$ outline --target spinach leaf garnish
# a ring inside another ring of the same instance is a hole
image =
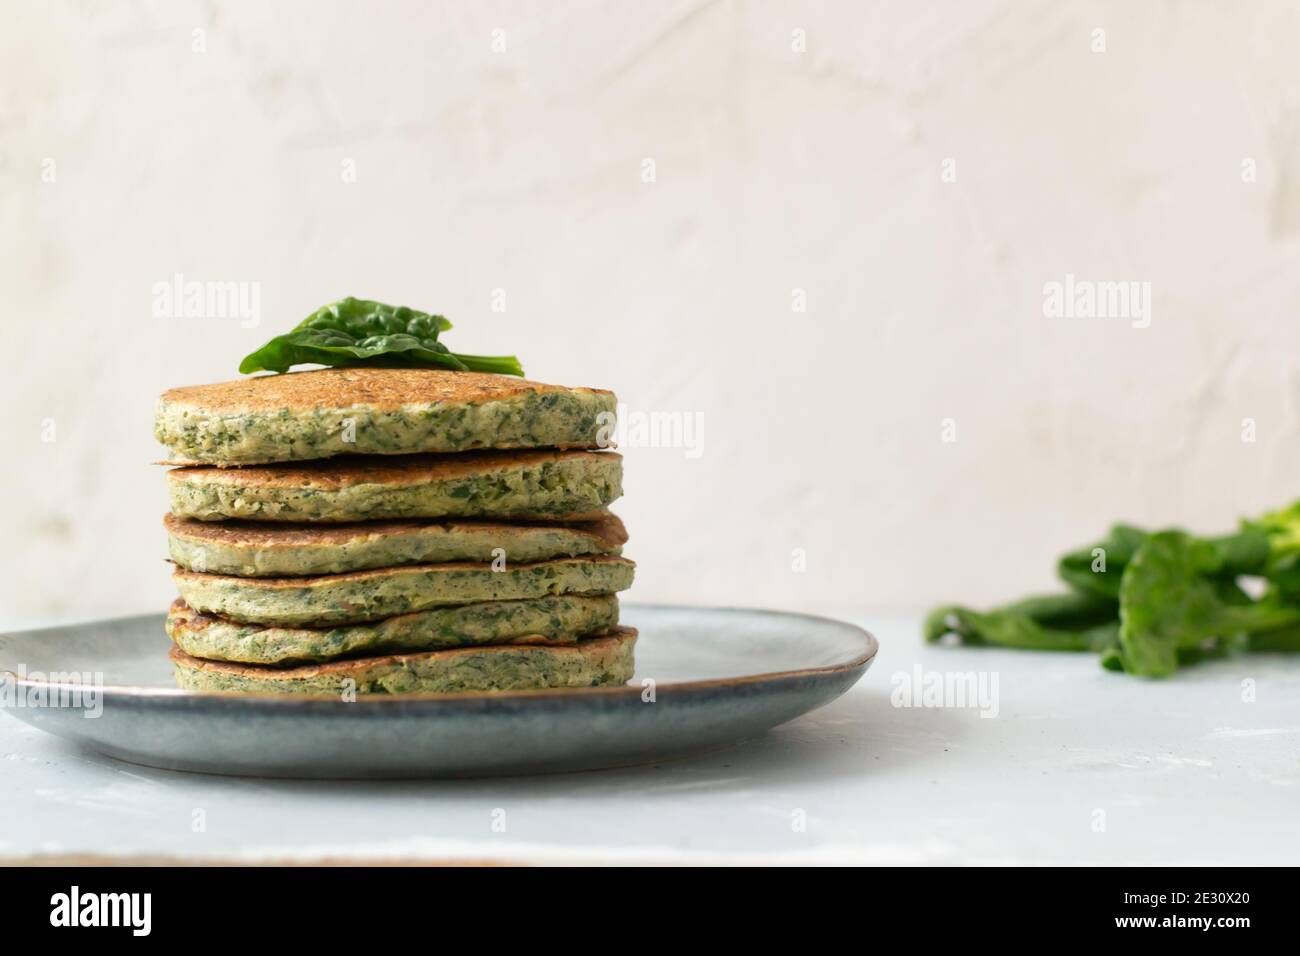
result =
[[[243,374],[261,371],[284,372],[295,365],[358,366],[397,368],[434,368],[523,376],[523,369],[515,356],[484,356],[454,353],[439,341],[439,334],[452,328],[451,322],[442,316],[417,311],[410,308],[350,297],[322,307],[288,333],[275,337],[242,360],[238,371]]]

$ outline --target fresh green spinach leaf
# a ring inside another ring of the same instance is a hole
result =
[[[1065,593],[1030,597],[986,612],[980,612],[956,605],[937,608],[927,617],[924,629],[926,641],[935,642],[950,633],[958,636],[964,644],[993,645],[1023,649],[1069,651],[1099,651],[1117,641],[1118,633],[1117,605],[1114,601],[1086,593]]]
[[[1243,521],[1243,529],[1259,531],[1266,535],[1269,542],[1270,552],[1266,576],[1281,593],[1292,598],[1300,598],[1300,500],[1286,507],[1266,514],[1258,518]]]
[[[1145,531],[1129,525],[1115,524],[1100,542],[1068,553],[1058,561],[1058,576],[1067,584],[1079,590],[1118,600],[1121,579],[1126,566],[1148,535]]]
[[[965,644],[1048,650],[1096,651],[1104,668],[1155,677],[1168,675],[1178,667],[1240,651],[1300,651],[1300,502],[1252,521],[1244,521],[1238,532],[1216,537],[1198,537],[1176,529],[1152,533],[1130,525],[1116,524],[1098,543],[1066,553],[1058,563],[1058,575],[1073,589],[1068,593],[1029,597],[985,612],[953,605],[936,608],[925,620],[924,635],[931,642],[953,633]],[[1269,589],[1257,601],[1241,585],[1248,578],[1265,578]]]
[[[244,374],[260,371],[284,372],[295,365],[360,366],[400,368],[439,368],[460,371],[474,371],[523,376],[523,369],[515,356],[482,356],[451,352],[439,339],[439,334],[453,328],[445,317],[373,301],[349,297],[318,309],[290,332],[276,337],[243,359],[238,370]]]
[[[1137,552],[1151,535],[1147,531],[1128,525],[1118,524],[1111,528],[1106,537],[1092,545],[1068,553],[1058,562],[1058,576],[1071,587],[1117,600],[1125,571]],[[1271,555],[1268,535],[1258,529],[1245,528],[1239,532],[1217,537],[1203,538],[1188,536],[1189,540],[1196,542],[1196,554],[1201,573],[1211,576],[1229,578],[1244,575],[1264,575]]]
[[[1152,534],[1138,550],[1124,572],[1120,592],[1119,658],[1126,672],[1158,678],[1173,673],[1179,663],[1179,652],[1212,650],[1217,642],[1241,643],[1249,633],[1300,624],[1300,607],[1280,602],[1251,602],[1235,584],[1226,587],[1210,575],[1221,572],[1229,560],[1255,559],[1250,545],[1242,545],[1242,553],[1226,552],[1213,540],[1197,539],[1178,530]]]

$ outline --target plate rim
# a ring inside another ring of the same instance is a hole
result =
[[[106,684],[99,688],[106,704],[110,699],[137,704],[156,704],[186,702],[196,707],[206,704],[225,709],[290,710],[327,710],[332,713],[354,713],[358,703],[364,708],[388,708],[419,704],[468,705],[465,709],[479,709],[488,704],[547,701],[571,703],[577,700],[606,700],[642,696],[642,684],[579,688],[546,688],[525,690],[429,693],[390,695],[360,695],[346,702],[331,694],[255,694],[236,691],[191,691],[180,688],[148,687],[137,685]],[[702,680],[655,682],[656,691],[671,691],[677,694],[707,693],[711,691],[818,678],[863,671],[872,663],[879,650],[879,642],[872,632],[852,622],[828,616],[788,610],[730,605],[707,605],[641,602],[624,604],[622,608],[715,613],[744,613],[814,622],[850,629],[863,643],[863,651],[848,661],[829,665]],[[148,613],[0,633],[0,639],[80,626],[108,624],[155,616]],[[18,677],[16,673],[0,666],[0,679],[21,687],[69,688],[84,686]]]

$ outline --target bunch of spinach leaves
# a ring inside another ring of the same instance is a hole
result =
[[[461,371],[474,371],[523,376],[523,369],[515,356],[483,356],[454,353],[439,341],[439,334],[453,328],[445,317],[373,301],[349,297],[320,308],[291,331],[276,337],[243,359],[238,370],[244,374],[260,371],[284,372],[294,365],[359,366],[402,368],[437,368]]]
[[[1216,537],[1200,537],[1178,529],[1151,533],[1123,523],[1114,526],[1101,541],[1065,554],[1058,562],[1058,575],[1071,590],[1063,593],[1032,597],[982,612],[952,605],[936,608],[926,617],[925,640],[935,642],[952,633],[964,644],[1043,650],[1088,651],[1098,653],[1105,668],[1148,677],[1170,676],[1179,666],[1241,650],[1300,651],[1300,501],[1287,508],[1242,522],[1238,532]],[[1256,582],[1255,598],[1241,585],[1251,578]]]

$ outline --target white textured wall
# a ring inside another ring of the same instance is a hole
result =
[[[820,608],[909,606],[944,598],[993,599],[1049,583],[1053,555],[1117,518],[1212,527],[1300,494],[1300,24],[1295,3],[889,3],[4,3],[0,42],[0,287],[4,294],[4,532],[0,619],[40,620],[160,609],[171,597],[159,521],[166,499],[150,431],[153,400],[167,386],[232,378],[240,356],[326,301],[351,293],[442,311],[459,323],[447,341],[464,352],[516,351],[539,380],[613,387],[635,409],[703,412],[705,454],[630,449],[624,502],[642,598]],[[151,287],[178,272],[191,278],[260,281],[263,326],[153,318]],[[1064,277],[1151,282],[1152,325],[1044,318],[1042,285]],[[807,573],[791,573],[792,549],[806,549]],[[943,418],[956,419],[957,441],[940,441]],[[1257,442],[1240,441],[1245,417],[1257,421]],[[806,290],[807,312],[791,311],[794,288]],[[506,290],[506,312],[489,308],[495,288]],[[205,30],[207,52],[193,53],[193,29]],[[1106,52],[1093,53],[1094,28],[1105,29]],[[956,160],[956,182],[942,181],[944,159]],[[794,30],[806,30],[806,53],[791,49]],[[506,51],[492,52],[493,29],[505,30]],[[55,442],[41,441],[43,420],[55,420]],[[649,157],[658,181],[641,181]]]

